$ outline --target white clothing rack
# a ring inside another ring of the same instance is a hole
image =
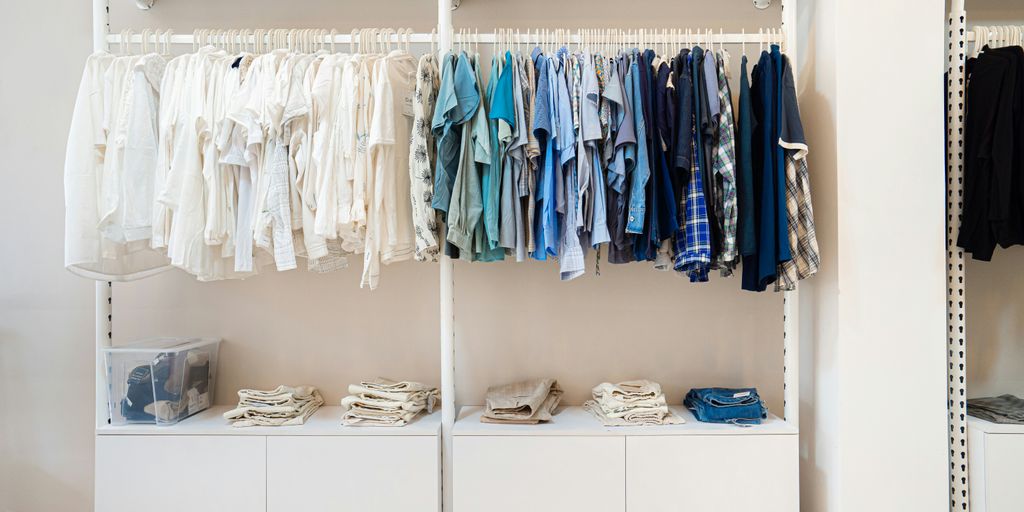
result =
[[[457,417],[455,377],[455,319],[454,315],[455,277],[453,260],[446,256],[441,256],[439,282],[441,371],[442,493],[443,510],[452,511],[452,433]],[[796,0],[782,0],[782,29],[776,27],[774,32],[726,33],[712,31],[677,29],[674,34],[670,31],[637,29],[622,32],[629,35],[624,40],[632,44],[639,42],[651,44],[671,43],[680,41],[704,44],[782,44],[795,68],[798,64],[796,33]],[[505,34],[500,39],[498,33],[458,33],[453,31],[452,14],[453,0],[437,0],[438,20],[436,33],[417,33],[406,36],[395,34],[389,35],[390,42],[408,41],[419,44],[437,42],[440,52],[450,51],[456,43],[496,44],[505,41],[525,44],[555,42],[543,37],[556,31],[524,31]],[[799,295],[797,291],[784,292],[783,309],[784,419],[795,431],[799,426],[799,324]],[[107,425],[106,382],[102,349],[110,346],[112,338],[112,283],[96,282],[95,341],[97,350],[96,397],[96,423],[98,428]],[[105,51],[112,44],[139,44],[143,42],[143,34],[132,34],[123,42],[121,34],[109,33],[109,0],[93,0],[93,51]],[[348,44],[358,40],[358,35],[337,33],[323,36],[322,43]],[[181,45],[193,44],[197,39],[191,34],[170,34],[170,43]],[[579,32],[568,29],[558,41],[579,45],[583,39]],[[156,44],[167,41],[163,35],[150,32],[147,42]],[[254,36],[249,34],[246,41],[235,38],[234,42],[254,43]],[[602,29],[592,30],[599,34]]]
[[[709,42],[716,44],[784,44],[786,37],[781,33],[706,33],[702,31],[692,31],[688,40],[692,42]],[[638,37],[651,44],[665,44],[676,41],[687,41],[687,34],[670,35],[656,29],[647,31],[639,29],[628,31],[634,39]],[[166,38],[156,33],[145,37],[138,33],[134,33],[125,38],[120,34],[109,34],[104,37],[107,44],[120,44],[124,42],[131,44],[140,44],[145,41],[151,44],[163,44]],[[485,33],[463,34],[455,33],[450,36],[453,44],[464,43],[497,44],[502,41],[497,33]],[[317,44],[347,44],[358,41],[358,36],[347,33],[314,37],[313,42]],[[546,41],[535,31],[514,33],[506,36],[505,41],[524,44],[540,43]],[[441,36],[436,33],[414,33],[409,35],[409,42],[419,44],[439,42]],[[170,43],[177,45],[192,45],[196,40],[193,34],[170,34]],[[560,40],[575,45],[582,43],[583,37],[577,33],[572,33]],[[250,34],[246,36],[235,36],[231,41],[249,44],[256,42],[256,36]],[[393,43],[404,41],[406,37],[392,34],[387,38]],[[227,36],[210,36],[213,41],[222,40]]]

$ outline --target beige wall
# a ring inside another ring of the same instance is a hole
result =
[[[0,328],[0,404],[0,510],[14,512],[82,511],[91,509],[92,492],[93,396],[92,285],[63,271],[63,176],[64,144],[83,61],[91,51],[90,8],[88,1],[61,1],[60,16],[53,16],[54,6],[45,2],[5,2],[0,25],[0,46],[8,50],[4,59],[7,70],[0,82],[0,153],[6,155],[2,168],[3,184],[0,188],[0,231],[4,239],[0,256]]]

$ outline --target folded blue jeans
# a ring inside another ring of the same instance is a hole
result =
[[[757,392],[756,388],[696,388],[690,390],[684,400],[684,405],[691,410],[699,421],[715,423],[729,423],[741,425],[749,425],[760,424],[762,419],[767,418],[767,410]]]

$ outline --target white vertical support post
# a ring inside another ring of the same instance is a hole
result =
[[[109,418],[109,412],[107,402],[105,362],[103,358],[102,348],[110,346],[112,334],[112,283],[99,281],[95,285],[95,344],[96,356],[95,395],[96,411],[95,422],[97,427],[107,425]],[[108,50],[107,37],[109,30],[109,0],[93,0],[93,24],[93,52],[104,51]]]
[[[967,47],[965,0],[952,0],[947,35],[947,163],[946,176],[947,212],[946,223],[947,295],[947,343],[948,385],[947,398],[949,429],[950,510],[958,512],[970,511],[967,448],[965,288],[964,253],[957,245],[963,202],[963,125],[965,106],[965,70]]]
[[[799,399],[800,323],[800,303],[798,291],[784,292],[783,309],[784,330],[783,334],[784,356],[784,421],[799,429],[799,415],[800,403]],[[786,53],[793,67],[794,79],[796,81],[798,61],[797,24],[797,0],[782,0],[782,26],[785,38],[784,43]]]
[[[442,512],[453,512],[452,432],[457,416],[455,376],[454,292],[454,263],[451,258],[444,254],[444,239],[441,243],[440,274],[440,321],[442,432]],[[438,23],[439,49],[442,55],[452,49],[452,0],[438,0]]]

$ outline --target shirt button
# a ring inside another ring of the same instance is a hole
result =
[[[633,221],[635,220],[633,216],[630,216],[629,219],[629,221]]]

